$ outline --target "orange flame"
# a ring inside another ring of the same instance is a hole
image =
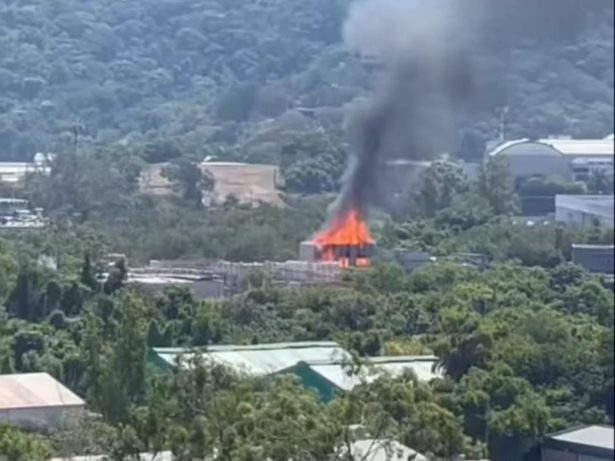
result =
[[[374,241],[369,233],[369,229],[358,210],[352,209],[341,217],[333,221],[328,228],[315,236],[313,240],[314,243],[321,253],[320,258],[325,261],[339,261],[342,267],[349,267],[351,263],[348,257],[336,255],[336,248],[346,248],[355,247],[359,248],[366,247],[373,245]],[[354,263],[358,266],[369,266],[369,259],[364,257],[358,257]]]

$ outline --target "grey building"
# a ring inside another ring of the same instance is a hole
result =
[[[614,226],[614,196],[596,195],[555,195],[555,220],[564,224],[587,227],[597,223],[603,228],[611,230]]]
[[[614,432],[612,426],[592,425],[564,431],[553,434],[543,443],[542,450],[542,461],[614,461]]]
[[[572,262],[584,268],[590,272],[608,274],[614,274],[614,245],[572,244]]]
[[[614,140],[608,137],[604,139],[588,139],[550,138],[534,140],[524,139],[506,142],[498,146],[489,153],[489,157],[496,156],[503,156],[507,158],[512,176],[516,179],[535,176],[555,176],[569,180],[586,180],[594,170],[612,171],[614,154]]]

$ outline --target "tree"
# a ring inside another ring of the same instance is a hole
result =
[[[19,269],[15,286],[9,295],[8,302],[8,312],[16,317],[31,321],[37,321],[47,315],[44,304],[41,301],[41,274],[34,268],[28,264],[22,264]]]
[[[290,192],[309,194],[317,194],[337,190],[340,179],[345,167],[345,152],[335,144],[331,134],[322,130],[296,135],[282,146],[280,154],[280,171],[284,178],[284,189]]]
[[[614,176],[613,171],[597,170],[592,172],[587,183],[588,192],[592,194],[603,194],[607,195],[613,193],[615,187],[614,182]]]
[[[128,272],[125,261],[124,259],[121,259],[115,263],[115,264],[103,286],[103,291],[107,294],[112,294],[121,289],[128,276]]]
[[[92,311],[88,313],[86,326],[85,353],[87,358],[89,386],[92,400],[103,414],[112,422],[127,422],[131,406],[143,400],[145,389],[145,373],[146,341],[149,325],[146,308],[142,300],[135,295],[130,293],[123,296],[120,301],[120,308],[106,316],[101,317]]]
[[[479,178],[479,190],[481,194],[489,203],[491,207],[497,215],[509,214],[515,211],[515,200],[513,184],[507,160],[505,156],[497,155],[489,158],[481,167]]]
[[[444,160],[436,160],[430,165],[425,172],[422,179],[422,185],[419,193],[424,213],[428,216],[434,216],[437,211],[449,206],[456,195],[467,190],[468,186],[467,179],[461,168],[457,164]]]
[[[215,183],[212,175],[208,171],[204,171],[197,165],[183,158],[173,162],[163,170],[163,175],[172,180],[177,181],[182,189],[182,195],[185,200],[195,205],[199,209],[202,205],[203,196],[202,191],[212,191]]]
[[[0,426],[0,453],[9,461],[44,461],[48,459],[51,451],[49,446],[37,437],[31,434],[27,434],[9,426]]]
[[[94,291],[98,291],[100,288],[100,284],[96,278],[95,272],[91,262],[91,258],[89,253],[85,254],[81,272],[80,283]]]
[[[151,164],[166,162],[179,158],[183,155],[176,142],[166,140],[162,140],[146,144],[143,150],[142,156],[147,163],[153,163]]]

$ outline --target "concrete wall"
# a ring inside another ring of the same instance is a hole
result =
[[[614,248],[596,248],[572,247],[572,262],[581,266],[590,272],[605,273],[614,273]]]
[[[85,416],[85,406],[78,406],[76,407],[55,407],[33,408],[16,409],[0,410],[0,423],[7,423],[25,429],[43,431],[48,432],[76,426]]]

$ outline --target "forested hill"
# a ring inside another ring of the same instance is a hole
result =
[[[369,88],[370,72],[343,51],[339,31],[350,0],[31,0],[4,0],[0,5],[0,160],[29,159],[38,150],[61,150],[72,142],[77,129],[83,142],[107,144],[120,141],[131,145],[163,138],[175,138],[184,150],[199,155],[217,144],[239,145],[244,157],[252,161],[268,160],[264,154],[281,132],[308,130],[314,121],[297,108],[316,108],[315,115],[322,124],[339,127],[343,105]],[[485,138],[495,135],[499,108],[509,106],[509,135],[564,133],[580,136],[604,136],[613,129],[613,27],[611,2],[577,38],[547,44],[521,40],[506,61],[497,56],[478,56],[479,71],[489,84],[482,88],[482,109],[468,118],[467,127]]]

